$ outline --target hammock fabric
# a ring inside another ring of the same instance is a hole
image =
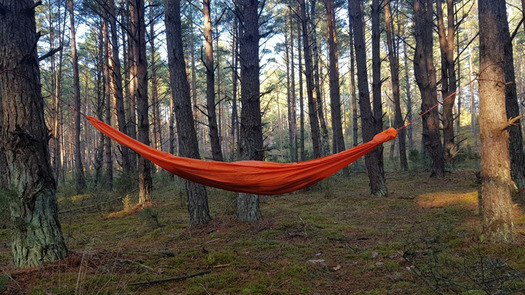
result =
[[[87,120],[102,133],[121,144],[133,150],[142,156],[166,170],[185,179],[208,186],[219,188],[232,191],[266,195],[273,195],[287,193],[310,186],[332,175],[376,148],[380,144],[394,139],[397,135],[396,129],[390,128],[376,135],[371,141],[339,153],[307,161],[286,164],[260,161],[245,161],[229,162],[209,161],[175,156],[166,152],[159,151],[124,134],[107,124],[87,115]]]

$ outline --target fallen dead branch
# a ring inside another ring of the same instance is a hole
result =
[[[179,281],[185,280],[191,278],[204,275],[211,273],[211,271],[205,271],[201,272],[185,276],[178,277],[174,277],[150,281],[137,282],[128,284],[128,286],[140,286],[157,284],[166,282]]]

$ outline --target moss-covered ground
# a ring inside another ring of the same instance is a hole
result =
[[[172,182],[163,174],[157,175],[153,206],[132,214],[118,214],[113,218],[108,218],[109,214],[123,209],[122,192],[112,193],[95,192],[80,196],[67,194],[64,187],[58,194],[63,233],[71,253],[70,257],[62,261],[32,269],[14,269],[10,263],[10,230],[6,224],[0,231],[0,293],[9,294],[436,294],[523,294],[525,290],[525,216],[525,193],[514,194],[515,208],[516,243],[509,245],[493,245],[482,241],[477,194],[479,184],[473,169],[464,168],[448,173],[444,179],[429,178],[427,172],[421,170],[386,172],[390,195],[384,198],[370,197],[366,173],[354,171],[348,179],[337,175],[310,189],[284,195],[260,198],[262,219],[254,223],[239,223],[234,218],[235,194],[209,188],[209,200],[213,221],[205,226],[189,229],[181,181]],[[137,199],[132,190],[127,201]]]

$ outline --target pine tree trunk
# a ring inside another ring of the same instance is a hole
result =
[[[352,20],[351,16],[351,12],[349,9],[348,13],[349,21],[349,31],[350,63],[350,92],[352,107],[352,146],[358,146],[358,109],[357,105],[358,105],[356,92],[355,71],[355,65],[354,42],[354,36]]]
[[[414,11],[415,33],[416,45],[414,61],[414,72],[419,89],[420,89],[422,101],[421,111],[425,112],[437,104],[436,75],[433,63],[433,42],[432,38],[433,28],[433,17],[432,0],[414,0]],[[444,177],[444,158],[439,125],[439,117],[437,109],[434,109],[423,116],[423,132],[422,136],[425,155],[429,157],[431,161],[431,166],[430,168],[432,177]]]
[[[510,190],[512,186],[510,174],[511,167],[509,159],[509,132],[504,128],[508,127],[505,103],[506,90],[504,85],[506,81],[505,66],[506,42],[509,40],[504,32],[509,30],[504,26],[507,24],[505,2],[501,1],[479,0],[478,8],[479,14],[480,68],[479,90],[480,96],[480,128],[482,149],[481,153],[482,167],[482,213],[483,235],[488,241],[508,243],[514,241],[513,207]]]
[[[324,0],[327,14],[326,19],[327,21],[328,33],[329,63],[330,95],[331,121],[332,125],[333,139],[333,152],[334,154],[345,150],[345,146],[341,118],[341,103],[339,79],[338,56],[336,29],[334,0]]]
[[[351,12],[351,22],[353,27],[355,47],[359,94],[359,102],[361,118],[362,132],[363,142],[368,142],[377,134],[377,128],[372,111],[370,103],[370,94],[368,86],[366,59],[366,52],[361,8],[360,1],[356,0],[350,0],[349,4]],[[386,196],[388,193],[384,174],[382,149],[376,149],[364,156],[370,182],[371,194],[374,196]]]
[[[443,127],[443,142],[446,160],[452,162],[456,154],[454,123],[454,116],[453,111],[455,103],[456,80],[455,65],[454,61],[455,37],[454,5],[452,0],[447,0],[447,29],[445,29],[441,0],[437,0],[436,9],[441,57],[441,83],[443,102],[443,117],[442,121]]]
[[[239,134],[239,125],[237,105],[238,81],[238,37],[239,33],[238,26],[238,20],[236,17],[234,21],[232,44],[232,64],[233,62],[232,71],[232,106],[231,129],[232,144],[231,151],[231,160],[237,159],[237,150]]]
[[[43,100],[41,94],[40,76],[37,53],[35,49],[37,38],[34,14],[34,2],[26,0],[6,1],[2,2],[0,13],[0,72],[0,91],[3,95],[1,100],[3,112],[9,112],[10,116],[4,116],[0,138],[5,154],[5,160],[7,164],[7,177],[11,196],[9,203],[13,224],[12,239],[12,253],[15,267],[31,267],[65,258],[68,252],[62,236],[55,193],[56,185],[50,164],[48,140],[48,130],[45,124]]]
[[[517,92],[512,40],[510,39],[509,24],[507,20],[506,14],[504,14],[505,18],[499,21],[502,28],[502,36],[504,47],[504,60],[505,82],[509,82],[506,86],[506,111],[508,120],[518,117],[520,114],[520,109]],[[523,149],[523,137],[521,125],[521,120],[518,120],[508,128],[510,136],[509,148],[511,165],[511,177],[518,189],[522,189],[525,188],[525,155]]]
[[[303,67],[302,52],[301,50],[302,40],[301,23],[298,23],[298,28],[297,32],[298,36],[297,46],[298,56],[298,61],[299,83],[299,101],[300,111],[299,109],[300,115],[300,161],[306,161],[305,146],[305,125],[304,104],[304,100],[303,77]]]
[[[73,69],[74,106],[76,110],[81,110],[80,84],[79,79],[78,58],[76,46],[76,37],[74,15],[73,0],[68,0],[68,7],[70,18],[71,42],[71,49]],[[74,138],[75,150],[75,180],[77,193],[86,188],[86,183],[82,159],[82,152],[80,139],[81,125],[80,123],[81,117],[78,111],[74,113],[75,122],[75,126],[74,130],[75,134]]]
[[[291,114],[289,117],[289,122],[291,134],[289,136],[294,139],[290,142],[291,149],[292,161],[297,163],[298,159],[298,146],[297,129],[296,106],[296,99],[297,101],[296,92],[295,74],[294,53],[294,20],[291,10],[290,12],[289,22],[290,36],[290,41],[289,45],[290,51],[290,74],[291,78],[290,82],[291,84],[290,95]]]
[[[239,59],[241,72],[240,76],[241,86],[241,101],[242,105],[241,114],[240,139],[240,157],[245,160],[264,160],[264,152],[261,115],[260,102],[260,79],[259,74],[260,70],[259,59],[259,22],[258,1],[252,0],[241,0],[235,2],[236,10],[240,25],[240,35],[239,44],[240,54]],[[241,221],[246,221],[251,222],[259,220],[259,199],[257,195],[251,194],[240,193],[237,198],[237,219]]]
[[[121,69],[121,65],[119,56],[118,35],[116,19],[117,18],[114,0],[107,0],[107,6],[109,15],[108,20],[109,23],[111,46],[107,48],[110,50],[108,62],[108,66],[110,70],[111,92],[111,96],[113,100],[117,120],[117,124],[119,131],[125,134],[128,134],[128,129],[126,125],[126,119],[124,103],[124,96]],[[120,146],[119,150],[121,150],[122,156],[122,166],[125,173],[129,173],[133,170],[131,166],[130,157],[135,153],[125,146]]]
[[[134,60],[134,68],[135,78],[134,87],[132,93],[135,99],[137,106],[138,126],[138,140],[146,145],[150,145],[149,126],[149,116],[148,111],[149,107],[148,94],[148,85],[146,47],[145,35],[144,0],[133,0],[130,5],[131,29],[132,36],[131,49]],[[143,157],[139,157],[138,165],[139,199],[139,204],[144,204],[151,201],[152,182],[151,173],[151,163]]]
[[[411,89],[411,85],[409,77],[408,62],[407,46],[405,43],[403,47],[404,52],[404,56],[405,78],[405,87],[406,105],[407,113],[406,118],[408,122],[411,122],[413,118],[412,111],[412,102]],[[407,127],[408,147],[409,151],[414,149],[413,138],[413,128],[412,124]]]
[[[387,40],[388,52],[391,74],[391,81],[395,113],[394,126],[397,129],[403,126],[404,124],[403,116],[401,110],[400,80],[399,77],[399,42],[396,42],[393,27],[390,10],[390,0],[388,0],[384,7],[385,21]],[[397,139],[398,141],[400,166],[402,170],[408,170],[408,165],[406,153],[406,129],[404,128],[399,130]]]
[[[205,43],[205,53],[206,57],[205,61],[206,75],[206,82],[207,88],[206,92],[207,100],[207,114],[212,155],[213,160],[219,161],[223,161],[223,157],[218,130],[216,110],[215,93],[215,69],[213,55],[213,47],[212,28],[210,10],[210,0],[203,0],[204,31]]]
[[[166,31],[171,88],[179,141],[179,151],[181,156],[198,159],[200,158],[197,138],[193,118],[193,114],[191,102],[190,87],[187,76],[183,50],[182,37],[182,28],[180,12],[180,0],[165,0],[166,18]],[[190,181],[186,181],[186,189],[188,201],[188,210],[190,218],[190,226],[195,226],[208,223],[211,219],[209,213],[207,193],[205,187]]]
[[[125,125],[127,129],[127,134],[132,138],[137,139],[137,127],[136,104],[135,90],[136,86],[136,72],[135,63],[132,46],[133,38],[131,30],[132,25],[130,15],[130,3],[128,0],[125,4],[125,9],[122,10],[123,15],[122,16],[123,28],[122,33],[123,39],[123,50],[125,58],[124,59],[124,69],[127,69],[128,73],[128,78],[125,96],[125,107],[127,114],[127,121]],[[129,161],[131,172],[134,173],[137,171],[137,159],[138,155],[134,152],[130,150],[129,157]]]
[[[8,186],[7,181],[8,180],[7,175],[8,168],[7,165],[6,152],[4,148],[3,144],[0,144],[0,191],[5,190],[7,190]],[[3,132],[2,128],[4,119],[3,110],[2,95],[1,88],[0,89],[0,143],[2,143],[1,138],[2,140]]]
[[[305,73],[307,87],[308,107],[308,112],[310,123],[312,140],[313,152],[315,158],[321,157],[321,142],[319,124],[317,111],[317,97],[318,93],[314,86],[312,54],[312,45],[310,41],[309,30],[309,21],[306,15],[306,5],[304,0],[299,0],[300,6],[300,15],[302,28],[303,46],[304,53]]]

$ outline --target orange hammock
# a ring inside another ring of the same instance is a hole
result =
[[[166,152],[159,151],[128,136],[108,125],[92,117],[86,116],[87,120],[96,128],[107,136],[121,144],[128,147],[147,159],[164,169],[174,174],[191,181],[205,185],[232,191],[266,195],[273,195],[287,193],[310,186],[332,175],[371,151],[381,144],[394,139],[397,135],[396,129],[390,128],[376,135],[371,141],[339,153],[307,161],[286,164],[260,161],[245,161],[229,162],[209,161],[175,156]]]

